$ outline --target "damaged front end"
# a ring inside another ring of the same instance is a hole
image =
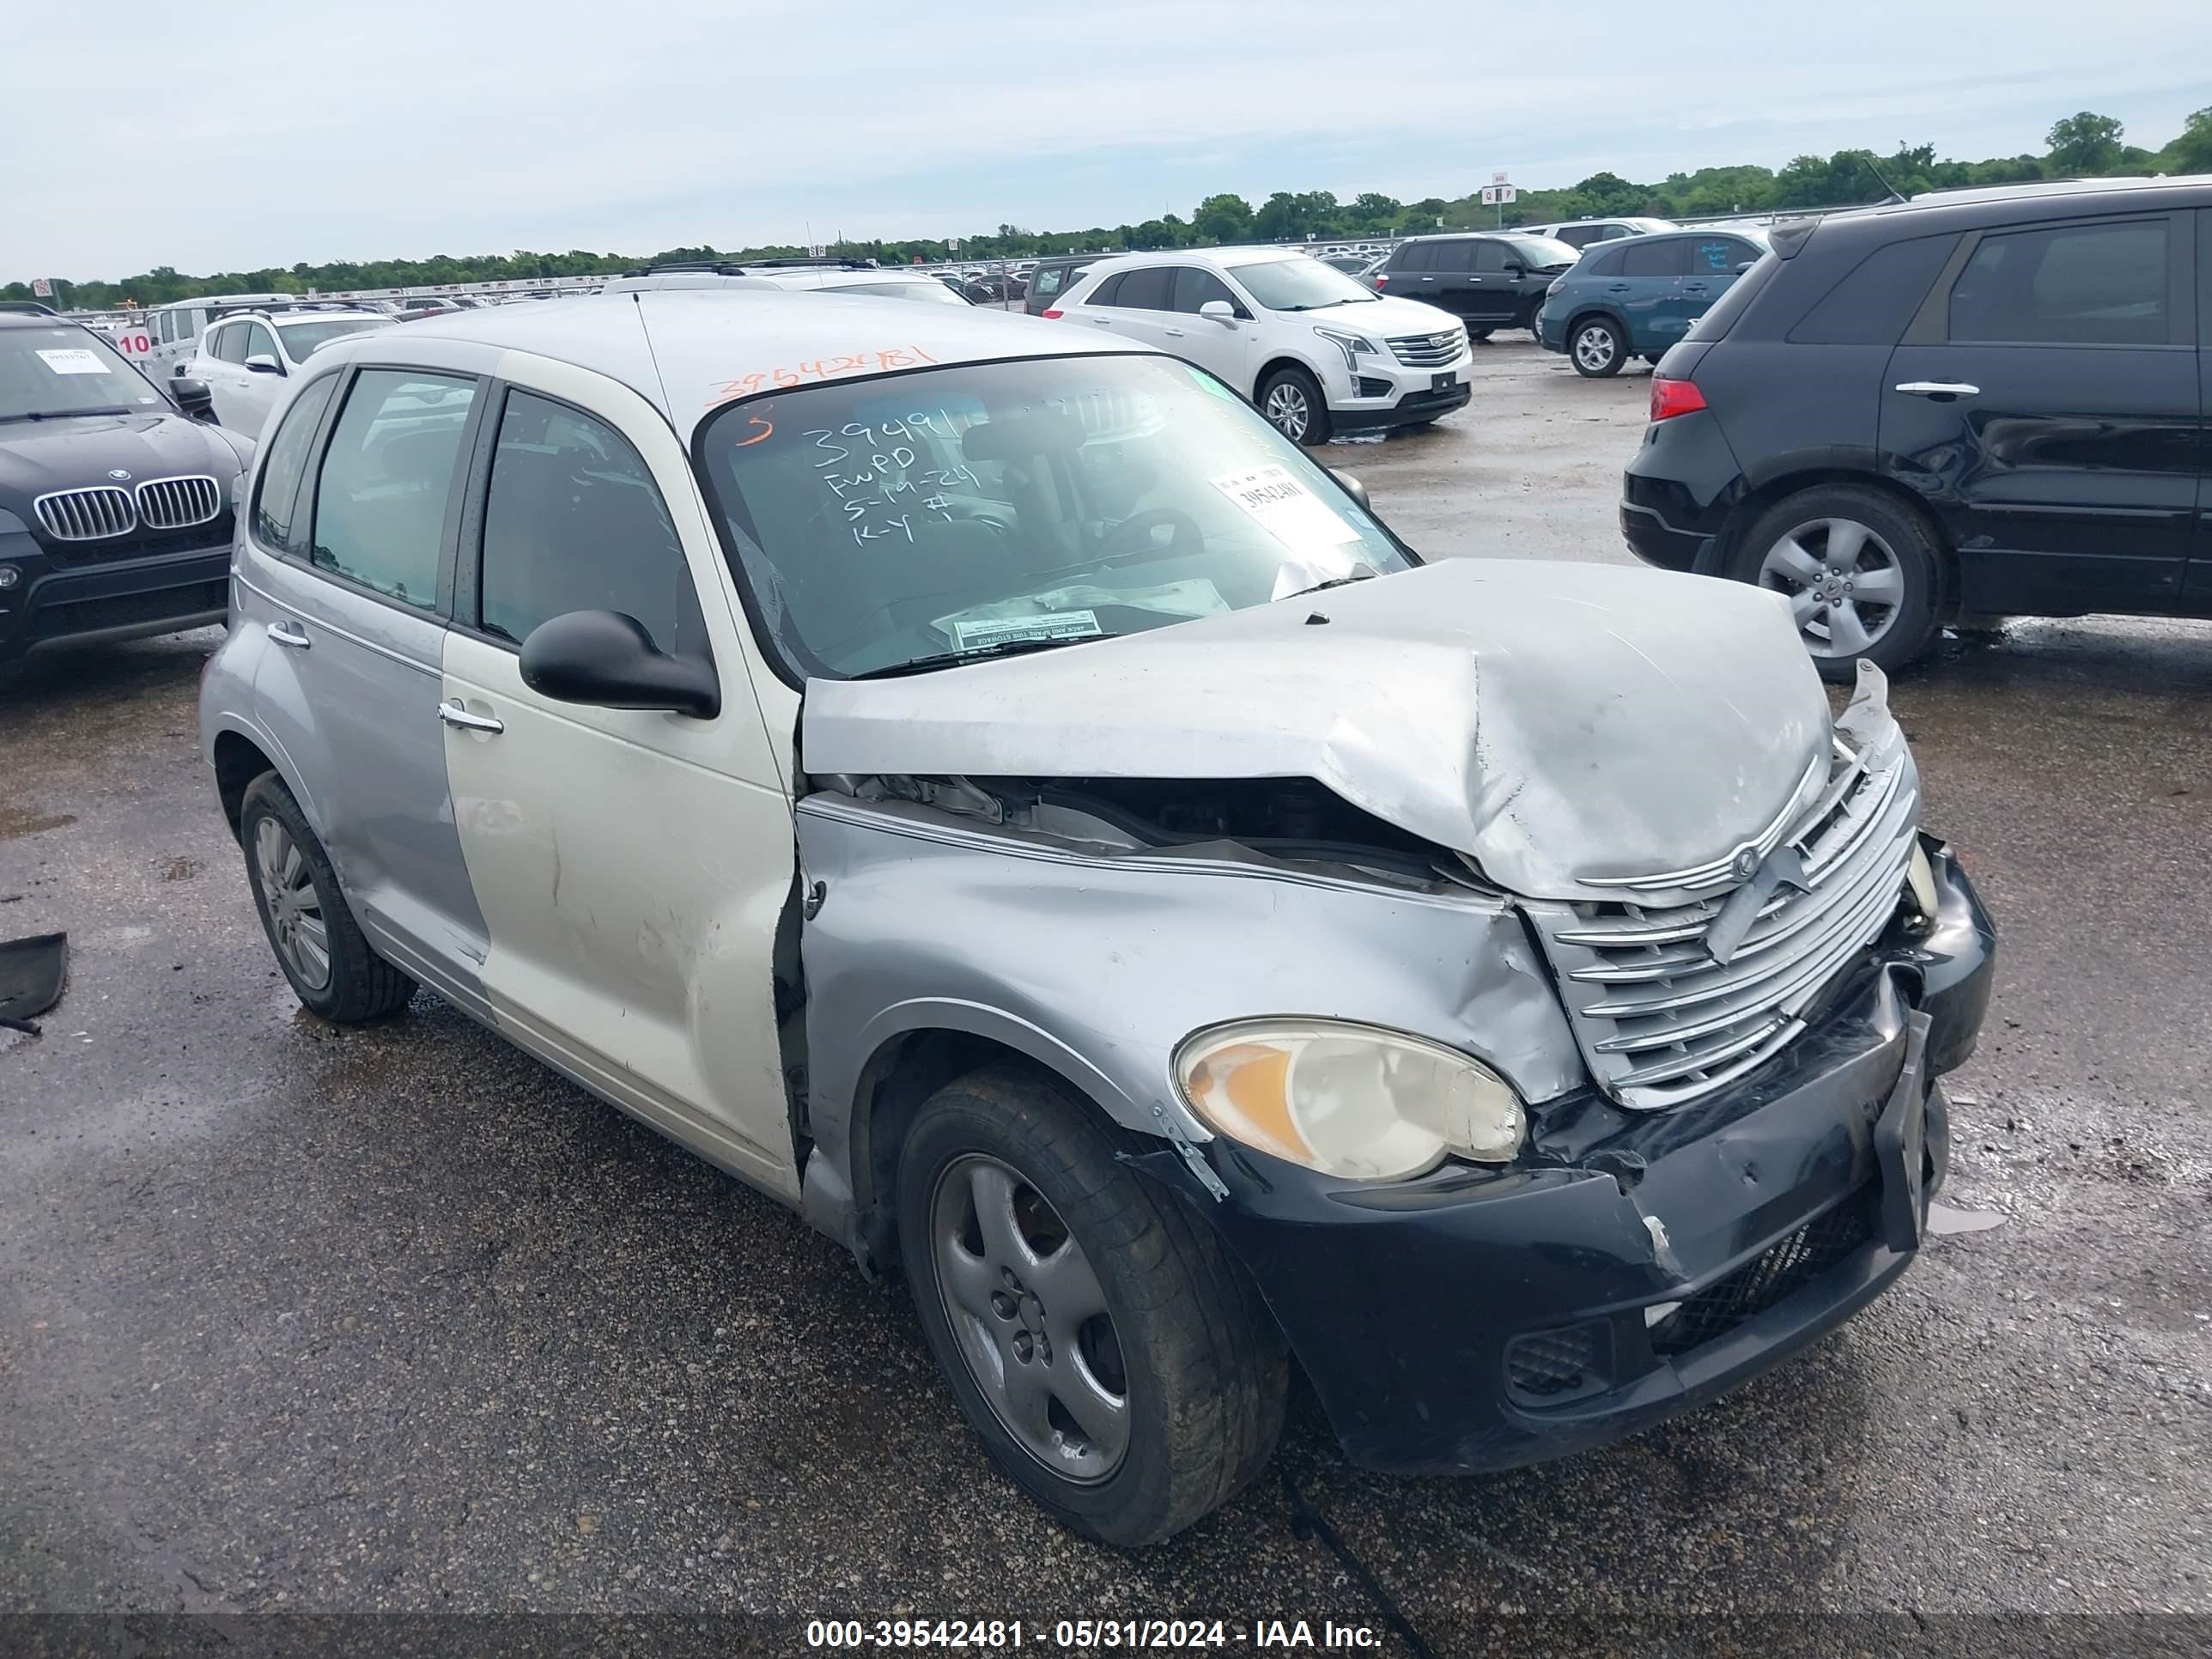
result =
[[[1356,1460],[1407,1471],[1504,1468],[1595,1444],[1707,1399],[1837,1326],[1903,1271],[1948,1152],[1941,1076],[1971,1054],[1989,995],[1995,935],[1956,860],[1919,832],[1917,775],[1875,670],[1835,720],[1778,608],[1732,585],[1676,584],[1638,608],[1586,573],[1446,574],[1434,566],[1328,596],[1327,628],[1247,612],[1076,650],[891,684],[809,685],[797,834],[806,890],[807,1214],[872,1262],[890,1237],[871,1111],[902,1042],[939,1033],[1029,1056],[1157,1146],[1137,1165],[1188,1200],[1251,1272]],[[1463,1057],[1520,1115],[1480,1153],[1441,1134],[1389,1176],[1222,1122],[1177,1067],[1198,1034],[1269,1026],[1374,1035],[1405,1051]],[[1682,586],[1750,618],[1729,654],[1684,645]],[[1529,611],[1590,604],[1605,589],[1602,641],[1528,629]]]

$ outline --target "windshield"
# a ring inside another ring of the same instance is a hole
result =
[[[325,320],[279,325],[284,348],[295,362],[303,362],[318,347],[344,335],[384,325],[381,320],[353,319]]]
[[[1277,260],[1232,266],[1230,271],[1260,306],[1276,312],[1300,312],[1345,305],[1377,302],[1379,297],[1344,274],[1316,259],[1300,254]]]
[[[1547,237],[1527,236],[1509,238],[1509,243],[1515,255],[1532,271],[1571,265],[1580,258],[1580,251],[1567,243]]]
[[[1413,561],[1333,479],[1215,379],[1164,356],[1056,356],[932,369],[848,384],[819,385],[736,403],[707,418],[699,439],[701,457],[757,614],[793,677],[851,677],[937,658],[1132,633],[1259,605],[1361,572],[1394,573]]]
[[[825,289],[851,295],[890,297],[963,307],[969,302],[941,282],[933,278],[909,282],[882,282],[859,283],[828,283]]]
[[[162,402],[148,381],[100,337],[78,325],[59,325],[52,327],[0,328],[0,420],[134,410]]]

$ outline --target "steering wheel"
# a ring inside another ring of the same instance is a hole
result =
[[[1172,526],[1173,533],[1164,550],[1170,553],[1197,550],[1203,544],[1203,533],[1196,520],[1188,514],[1174,507],[1158,507],[1139,512],[1118,524],[1104,535],[1095,554],[1103,560],[1151,545],[1151,532],[1163,523]],[[1186,532],[1191,545],[1185,547]]]

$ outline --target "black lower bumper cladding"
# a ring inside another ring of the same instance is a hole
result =
[[[1986,1008],[1994,963],[1995,933],[1963,872],[1936,848],[1939,914],[1923,932],[1896,927],[1869,948],[1809,1030],[1765,1068],[1673,1112],[1626,1113],[1591,1091],[1537,1108],[1522,1159],[1504,1170],[1451,1164],[1409,1182],[1356,1182],[1325,1176],[1218,1139],[1201,1150],[1227,1193],[1217,1201],[1172,1153],[1141,1161],[1206,1215],[1256,1279],[1353,1462],[1402,1474],[1512,1468],[1599,1445],[1706,1402],[1828,1333],[1888,1287],[1917,1255],[1926,1202],[1948,1168],[1949,1125],[1938,1078],[1970,1056]]]

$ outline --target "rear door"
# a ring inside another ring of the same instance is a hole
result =
[[[2198,209],[2194,215],[2197,222],[2197,331],[2200,420],[2197,454],[2197,515],[2191,562],[2185,581],[2182,609],[2192,615],[2212,616],[2212,209]]]
[[[2179,604],[2201,488],[2203,423],[2195,310],[2195,228],[2185,214],[2146,214],[1994,228],[1964,238],[1890,360],[1881,394],[1879,439],[1885,468],[1929,501],[1960,554],[1962,609],[2073,615],[2089,611],[2170,612]]]
[[[444,763],[452,781],[455,818],[489,932],[483,982],[498,1020],[605,1094],[763,1187],[795,1198],[799,1179],[777,1035],[775,939],[793,895],[795,857],[791,805],[750,684],[726,571],[684,456],[666,422],[635,393],[576,368],[539,361],[530,387],[511,386],[480,450],[479,558],[465,557],[444,662]],[[700,653],[716,666],[722,707],[710,718],[555,702],[523,684],[520,646],[542,622],[577,611],[614,611],[635,618],[665,653]]]
[[[337,407],[317,465],[279,527],[265,495],[256,510],[251,582],[267,623],[255,684],[256,705],[287,758],[295,786],[365,933],[398,967],[466,1002],[485,951],[483,926],[469,881],[447,783],[440,699],[442,647],[460,492],[456,484],[482,397],[471,375],[370,367],[333,380]]]
[[[1172,297],[1175,268],[1164,264],[1125,270],[1101,293],[1106,297],[1092,299],[1088,314],[1094,323],[1106,326],[1121,337],[1173,352],[1182,343],[1186,334],[1173,308]]]

